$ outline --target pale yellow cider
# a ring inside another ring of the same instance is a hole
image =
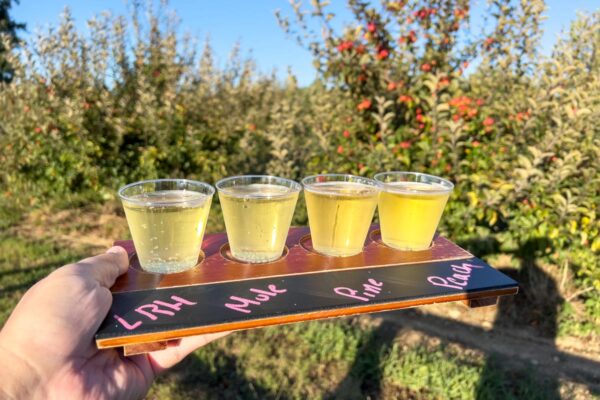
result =
[[[230,187],[218,193],[223,212],[230,249],[233,257],[242,261],[253,263],[258,263],[274,261],[282,256],[288,232],[298,197],[298,191],[285,186],[269,184],[250,184]]]
[[[131,201],[123,201],[125,212],[140,264],[144,270],[157,273],[171,273],[183,271],[197,264],[212,197],[195,191],[177,190],[166,190],[139,194],[131,197]]]
[[[378,191],[376,187],[354,182],[336,182],[312,183],[310,188],[306,188],[305,193],[313,249],[320,253],[331,256],[351,256],[361,252],[377,205]]]
[[[381,192],[379,202],[379,215],[382,239],[385,244],[391,247],[402,250],[423,250],[429,248],[449,196],[449,192],[444,193],[444,188],[440,185],[415,182],[392,182],[385,185],[385,189]]]

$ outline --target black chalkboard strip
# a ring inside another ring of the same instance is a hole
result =
[[[109,338],[96,340],[98,348],[124,347],[135,346],[129,351],[124,355],[133,355],[165,348],[164,341],[202,334],[227,331],[242,330],[278,325],[348,316],[360,314],[389,311],[437,303],[478,299],[464,293],[432,299],[424,299],[360,306],[318,311],[301,314],[284,315],[252,320],[242,320],[235,322],[162,331],[150,332],[144,334]],[[517,294],[517,289],[508,288],[486,292],[484,296],[491,296],[495,299],[500,296]],[[142,347],[143,351],[139,351],[134,347],[142,344],[152,344],[156,342],[160,343],[160,348],[150,348]]]
[[[287,257],[279,261],[281,268],[287,268],[288,275],[276,268],[269,269],[269,264],[248,266],[227,260],[222,243],[217,252],[210,253],[210,246],[205,246],[206,260],[215,255],[221,256],[225,277],[236,276],[231,263],[247,273],[240,279],[218,279],[188,284],[179,281],[166,285],[162,275],[156,275],[153,285],[125,290],[133,281],[114,292],[111,310],[95,337],[99,348],[123,346],[135,353],[129,346],[164,341],[197,334],[242,329],[412,307],[440,302],[466,301],[475,306],[493,304],[498,296],[516,294],[518,289],[516,282],[443,238],[437,238],[433,247],[427,251],[405,255],[378,244],[376,229],[363,254],[345,259],[331,259],[312,253],[303,236],[298,235],[298,245],[291,243]],[[219,243],[219,236],[209,236],[209,244]],[[318,260],[323,261],[320,270],[316,270]],[[258,279],[252,275],[252,271],[260,271]],[[197,269],[204,268],[204,261]]]

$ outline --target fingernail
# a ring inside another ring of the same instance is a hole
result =
[[[116,254],[120,254],[125,253],[126,255],[126,251],[123,247],[119,246],[113,246],[106,251],[106,253]]]

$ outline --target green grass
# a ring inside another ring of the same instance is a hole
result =
[[[356,320],[344,320],[315,322],[236,333],[196,352],[157,382],[151,390],[149,397],[179,399],[212,398],[268,399],[273,398],[310,399],[333,398],[373,398],[476,399],[553,399],[557,388],[526,372],[518,373],[506,369],[493,359],[487,360],[480,355],[462,354],[455,348],[440,345],[432,346],[421,344],[408,347],[373,339],[375,328],[358,324]]]
[[[21,218],[23,214],[22,209],[13,202],[10,202],[0,197],[0,230],[3,230],[17,223]]]
[[[26,290],[49,273],[55,268],[81,258],[84,255],[72,250],[60,248],[55,244],[45,241],[31,241],[3,232],[0,236],[0,325],[3,325],[11,311]]]
[[[479,400],[488,399],[550,399],[556,397],[557,389],[549,382],[545,382],[544,390],[540,388],[530,371],[517,373],[504,369],[498,361],[492,357],[487,360],[480,357],[467,356],[445,346],[421,347],[402,349],[396,344],[384,362],[384,376],[391,384],[405,385],[412,390],[426,390],[431,397],[466,399],[475,398]]]
[[[170,388],[170,398],[194,398],[208,396],[218,398],[273,398],[280,394],[287,398],[319,398],[331,388],[335,386],[336,378],[342,375],[355,358],[357,350],[368,331],[361,330],[348,323],[325,323],[300,324],[234,333],[225,339],[198,351],[183,364],[166,376],[154,387],[152,391],[164,391]]]
[[[595,321],[600,321],[600,310],[598,310],[599,301],[595,299],[594,304],[585,308],[585,318],[583,318],[576,313],[572,304],[567,302],[563,304],[559,317],[559,329],[558,334],[560,337],[569,336],[575,336],[584,337],[592,335],[597,337],[600,336],[600,324]]]

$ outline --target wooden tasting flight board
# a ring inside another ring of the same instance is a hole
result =
[[[181,273],[163,275],[143,272],[139,266],[132,241],[119,241],[115,243],[126,248],[130,255],[130,269],[112,286],[113,304],[95,337],[98,348],[124,347],[127,355],[165,348],[169,340],[206,333],[245,329],[295,322],[398,309],[442,302],[465,301],[469,306],[494,305],[498,296],[516,294],[519,286],[516,282],[443,237],[436,237],[430,249],[416,252],[405,252],[392,249],[382,244],[378,227],[373,225],[368,235],[363,253],[349,257],[328,257],[318,254],[312,249],[308,227],[290,228],[283,257],[274,262],[262,264],[243,264],[231,259],[225,233],[206,235],[203,242],[203,259],[195,268]]]

